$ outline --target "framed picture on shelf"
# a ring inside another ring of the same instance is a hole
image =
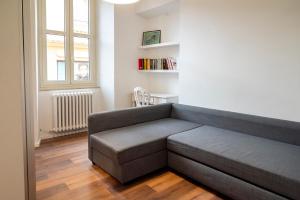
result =
[[[157,44],[161,43],[161,30],[157,30],[155,31],[151,31],[143,32],[143,40],[142,44],[143,46]]]

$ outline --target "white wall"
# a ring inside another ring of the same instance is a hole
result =
[[[167,14],[160,15],[156,17],[150,18],[145,19],[144,28],[143,26],[143,31],[160,30],[162,34],[161,39],[162,42],[180,42],[179,29],[179,10],[174,10]],[[175,73],[167,74],[152,73],[148,74],[148,90],[152,92],[159,93],[164,93],[179,94],[179,85],[178,74]],[[144,57],[157,58],[167,57],[170,56],[175,57],[179,59],[179,47],[168,47],[170,48],[155,49],[151,49],[143,50]],[[160,2],[164,3],[169,1],[163,0],[165,1],[157,1],[151,2],[155,5]],[[144,1],[145,5],[147,5],[151,8],[150,2]],[[142,32],[140,32],[140,37],[142,36]],[[143,39],[141,37],[140,41]],[[177,66],[180,68],[180,65]]]
[[[178,93],[178,75],[174,74],[154,74],[138,72],[138,58],[147,57],[163,57],[171,55],[177,56],[180,50],[172,48],[160,50],[159,49],[151,50],[143,50],[139,49],[142,43],[142,35],[144,31],[155,30],[162,30],[162,42],[173,42],[179,40],[179,29],[178,24],[179,16],[179,12],[172,12],[172,14],[164,15],[149,19],[140,16],[136,14],[137,6],[141,6],[138,4],[133,4],[131,5],[123,5],[115,6],[115,55],[115,98],[116,108],[123,108],[131,106],[132,101],[131,99],[131,95],[135,87],[140,86],[145,88],[151,92],[162,93]],[[155,1],[144,1],[143,8],[151,8],[157,4],[166,1]]]
[[[25,133],[24,132],[24,118],[23,91],[22,83],[23,79],[22,50],[22,41],[21,36],[22,30],[21,21],[22,23],[21,8],[21,0],[0,0],[0,25],[1,29],[0,34],[0,65],[1,69],[0,78],[0,97],[1,101],[0,108],[0,124],[1,128],[0,137],[0,164],[1,168],[0,173],[0,199],[7,200],[21,200],[25,199],[24,161],[23,137]]]
[[[98,13],[97,20],[97,61],[99,69],[99,85],[101,89],[103,108],[105,110],[118,109],[132,106],[132,101],[131,96],[134,88],[138,86],[143,87],[152,92],[157,92],[178,93],[178,76],[173,74],[148,74],[138,72],[138,58],[150,56],[155,57],[173,55],[177,56],[179,53],[178,49],[171,48],[166,50],[149,50],[145,51],[140,49],[142,42],[142,35],[143,31],[160,29],[163,33],[162,38],[163,42],[179,40],[178,31],[178,25],[179,13],[165,15],[150,19],[146,19],[136,14],[137,4],[125,5],[119,5],[113,6],[112,4],[104,3],[99,1],[97,8]],[[142,8],[151,7],[159,1],[157,1],[150,1]]]
[[[115,7],[115,88],[115,96],[116,108],[125,108],[131,106],[131,94],[133,93],[133,89],[138,86],[148,88],[148,78],[146,74],[139,73],[137,69],[138,67],[138,58],[142,56],[142,52],[138,50],[141,43],[142,32],[144,25],[144,19],[136,15],[135,10],[135,4],[131,5],[120,5]]]
[[[98,84],[101,88],[101,107],[105,110],[110,110],[114,109],[115,105],[115,53],[114,44],[115,46],[115,22],[114,24],[115,18],[114,16],[115,12],[115,8],[113,4],[107,3],[103,1],[96,1],[96,60],[98,72]]]
[[[175,0],[140,0],[136,5],[136,11],[139,12],[147,12],[147,16],[149,15],[148,11],[149,12],[153,11],[154,8],[157,12],[157,7],[162,7],[164,5],[168,5],[170,9],[174,9],[174,4],[172,4],[172,2]],[[161,10],[160,8],[158,12],[161,12]],[[176,4],[175,7],[177,6]],[[171,2],[171,6],[170,5]],[[152,15],[151,13],[150,15]]]
[[[181,24],[180,28],[181,40],[180,103],[232,111],[297,121],[300,121],[300,36],[300,0],[243,0],[229,0],[225,1],[213,0],[181,0]]]

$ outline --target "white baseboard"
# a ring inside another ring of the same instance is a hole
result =
[[[71,135],[80,133],[87,132],[87,130],[89,129],[85,128],[83,129],[82,129],[74,131],[64,132],[60,133],[48,132],[43,132],[41,135],[40,141],[43,140],[45,140],[59,137]]]
[[[40,137],[39,139],[35,141],[35,148],[38,148],[40,145],[41,141]]]

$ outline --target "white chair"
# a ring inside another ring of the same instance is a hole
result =
[[[151,105],[151,96],[149,92],[147,92],[144,88],[140,87],[136,87],[135,89],[134,87],[134,98],[136,107],[142,107]]]

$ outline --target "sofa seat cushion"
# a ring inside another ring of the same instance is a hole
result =
[[[166,149],[166,138],[171,135],[177,133],[199,127],[199,124],[170,118],[164,118],[166,119],[157,120],[149,122],[143,123],[121,128],[109,130],[97,133],[91,136],[91,145],[94,150],[96,150],[111,159],[120,164],[128,162],[150,154],[158,152]]]
[[[300,146],[293,145],[263,138],[208,126],[203,126],[198,128],[168,137],[168,149],[171,151],[216,169],[249,182],[271,191],[293,199],[300,199]]]

